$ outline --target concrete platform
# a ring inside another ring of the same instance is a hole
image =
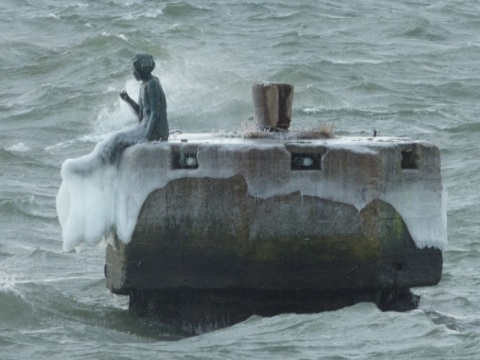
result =
[[[363,138],[295,139],[294,135],[257,139],[247,139],[209,134],[179,134],[166,143],[143,144],[126,149],[118,168],[118,188],[116,239],[107,247],[105,273],[108,287],[113,293],[130,296],[130,309],[157,313],[163,319],[197,333],[237,323],[254,314],[268,316],[286,312],[316,312],[335,309],[362,301],[373,301],[383,310],[408,310],[418,306],[418,299],[409,288],[435,285],[440,281],[442,270],[442,250],[446,243],[446,208],[440,170],[439,148],[427,143],[395,138]]]

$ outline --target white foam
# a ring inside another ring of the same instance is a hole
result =
[[[134,115],[127,103],[122,101],[119,96],[113,106],[105,106],[98,114],[94,122],[93,130],[95,135],[102,135],[123,129],[130,124],[137,122],[136,115]],[[128,80],[125,84],[125,88],[128,94],[139,94],[139,85],[137,81],[133,80]],[[108,89],[108,92],[116,92],[115,88],[113,87]]]
[[[25,144],[21,142],[21,143],[16,144],[9,147],[6,150],[14,152],[26,152],[30,150],[30,148],[25,145]]]

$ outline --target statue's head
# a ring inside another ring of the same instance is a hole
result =
[[[155,66],[155,64],[154,60],[152,56],[148,54],[138,54],[131,60],[133,61],[134,73],[134,74],[138,81],[142,78],[148,77],[151,73],[153,70]],[[136,73],[138,73],[138,79]]]

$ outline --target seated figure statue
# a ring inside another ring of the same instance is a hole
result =
[[[164,92],[158,78],[151,75],[155,65],[153,58],[147,54],[138,54],[133,60],[133,74],[136,80],[142,81],[140,92],[139,100],[138,104],[130,98],[126,91],[120,92],[120,97],[129,104],[137,116],[139,121],[145,128],[145,141],[162,140],[167,140],[169,133],[166,110],[167,106]]]
[[[151,74],[155,66],[154,58],[148,54],[138,54],[133,59],[133,75],[137,80],[142,82],[140,89],[138,104],[124,91],[120,93],[120,97],[130,106],[136,115],[138,120],[138,124],[123,130],[112,133],[96,146],[95,150],[90,154],[73,161],[67,161],[65,165],[72,172],[85,175],[104,165],[117,163],[124,149],[134,144],[155,141],[168,141],[169,131],[167,116],[167,107],[165,95],[161,85],[159,79]]]
[[[133,72],[136,79],[142,81],[138,103],[132,100],[126,92],[120,93],[120,97],[130,105],[139,120],[138,124],[110,134],[96,146],[93,152],[75,159],[69,159],[64,162],[61,170],[62,182],[56,199],[58,216],[61,224],[64,241],[64,250],[69,251],[82,242],[94,245],[104,237],[108,238],[116,228],[118,214],[116,206],[118,195],[117,191],[118,173],[118,162],[123,152],[126,148],[135,144],[153,141],[167,141],[169,134],[167,119],[165,95],[158,78],[150,74],[156,65],[151,55],[145,54],[139,54],[133,58]]]

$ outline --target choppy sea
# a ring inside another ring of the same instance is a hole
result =
[[[305,0],[201,0],[197,1],[109,0],[1,0],[0,15],[0,359],[394,359],[480,359],[480,351],[480,75],[480,2],[476,0],[365,0],[361,1]],[[60,184],[60,166],[65,159],[87,154],[104,135],[134,123],[133,115],[117,95],[125,88],[134,97],[139,88],[131,73],[131,58],[138,52],[152,53],[158,65],[153,73],[160,78],[167,97],[170,127],[189,132],[233,131],[253,116],[251,85],[256,82],[285,82],[295,85],[292,127],[304,129],[331,123],[337,136],[368,136],[376,129],[379,135],[403,136],[436,144],[441,150],[443,180],[448,192],[448,246],[444,252],[443,278],[438,286],[413,290],[422,297],[418,310],[405,313],[381,312],[372,304],[362,304],[332,312],[306,315],[286,314],[270,318],[254,317],[233,327],[193,337],[154,318],[128,313],[128,299],[113,295],[104,287],[104,247],[84,247],[75,252],[63,253],[61,233],[54,201]]]

